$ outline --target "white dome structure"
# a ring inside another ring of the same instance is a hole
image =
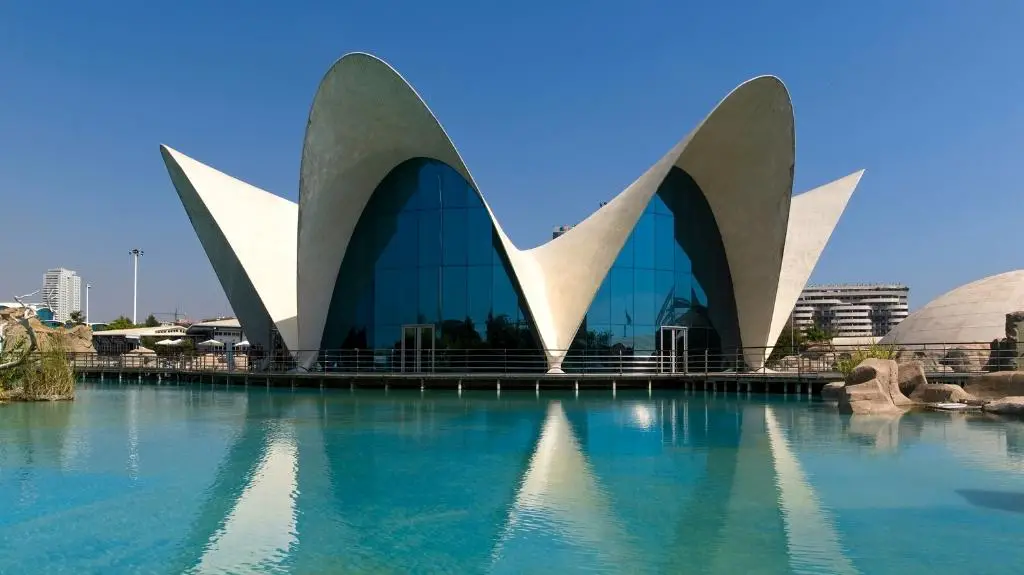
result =
[[[985,343],[1005,336],[1006,314],[1024,309],[1024,270],[1017,270],[987,277],[954,289],[935,299],[911,314],[881,340],[881,344],[952,344]]]

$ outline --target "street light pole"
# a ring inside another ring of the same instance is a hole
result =
[[[133,324],[137,325],[137,294],[138,272],[139,258],[144,255],[144,251],[134,247],[129,253],[133,257],[134,265],[133,297],[133,313],[132,320]]]
[[[86,296],[85,319],[85,323],[89,325],[89,299],[91,287],[91,284],[87,283],[86,288]]]

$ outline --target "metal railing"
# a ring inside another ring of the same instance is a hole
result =
[[[408,373],[463,374],[541,374],[547,371],[546,354],[540,350],[512,349],[421,349],[363,349],[304,352],[297,352],[294,357],[315,359],[308,369],[301,367],[290,354],[280,354],[270,357],[259,354],[213,352],[187,355],[129,353],[114,355],[91,353],[70,353],[68,358],[77,372],[135,370],[192,373],[260,373],[289,372],[331,374],[393,374]],[[562,368],[566,373],[611,375],[732,373],[809,375],[842,372],[843,363],[855,362],[870,352],[867,346],[836,346],[824,345],[789,356],[772,355],[769,348],[748,348],[724,352],[701,350],[680,351],[674,355],[666,351],[617,349],[589,350],[570,350],[564,353]],[[872,346],[875,354],[888,355],[900,362],[916,360],[921,362],[926,373],[975,373],[1016,369],[1018,362],[1024,363],[1016,350],[992,350],[989,343],[961,343],[957,344],[905,344],[884,347]]]

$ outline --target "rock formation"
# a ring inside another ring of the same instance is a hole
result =
[[[984,412],[1006,415],[1015,415],[1024,416],[1024,396],[1009,396],[991,402],[981,407]]]
[[[1024,396],[1024,372],[1007,371],[988,373],[971,377],[964,389],[973,396],[983,399],[1000,399],[1013,396]]]
[[[843,393],[843,389],[846,384],[842,380],[837,382],[832,382],[825,384],[821,391],[821,395],[822,399],[834,401],[838,400]]]
[[[925,383],[916,387],[910,396],[911,400],[922,403],[965,403],[976,398],[958,385],[952,384],[933,384]]]
[[[911,405],[912,401],[901,393],[898,378],[898,364],[893,360],[869,358],[861,362],[847,377],[838,405],[840,412],[858,414],[872,414],[897,412]]]
[[[927,384],[924,367],[921,361],[911,361],[904,363],[898,363],[898,385],[901,393],[909,398],[916,388],[921,385]]]
[[[948,367],[951,371],[959,373],[968,373],[981,372],[989,363],[991,355],[991,348],[990,344],[961,344],[946,351],[939,361],[941,365]]]
[[[993,340],[990,345],[990,355],[984,369],[988,372],[1012,371],[1022,367],[1022,360],[1020,348],[1020,340],[1019,327],[1024,321],[1024,311],[1007,313],[1005,317],[1004,338]]]

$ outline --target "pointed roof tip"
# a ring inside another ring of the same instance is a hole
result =
[[[169,146],[161,143],[159,146],[159,150],[165,164],[172,162],[176,164],[178,163],[178,156],[181,154]]]
[[[334,61],[328,68],[321,79],[321,84],[340,66],[346,62],[354,60],[366,60],[375,64],[379,64],[386,67],[396,74],[400,76],[395,68],[389,62],[378,56],[369,52],[359,51],[353,51],[345,53]]]
[[[750,78],[740,83],[732,91],[734,92],[745,86],[765,83],[774,85],[782,89],[789,98],[790,96],[790,92],[784,81],[778,76],[771,74],[762,74]]]

